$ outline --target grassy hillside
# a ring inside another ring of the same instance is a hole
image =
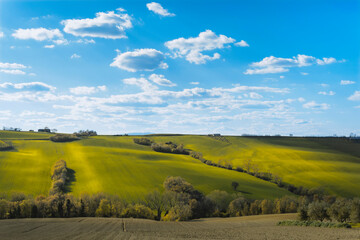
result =
[[[24,132],[6,131],[0,131],[0,140],[4,140],[4,139],[8,140],[15,139],[47,139],[54,134],[47,133],[29,132]]]
[[[243,167],[245,160],[251,159],[254,164],[258,167],[260,171],[268,171],[282,177],[284,181],[298,186],[313,187],[323,186],[328,192],[344,196],[360,196],[360,143],[357,141],[350,141],[344,138],[301,138],[279,137],[226,137],[230,142],[220,141],[207,136],[154,136],[155,141],[171,141],[184,143],[186,147],[203,153],[205,159],[215,162],[226,160],[231,161],[234,167],[238,166]]]
[[[181,176],[191,183],[198,189],[206,193],[219,189],[233,192],[231,188],[231,182],[236,181],[240,183],[239,189],[249,198],[274,198],[291,194],[273,184],[255,178],[249,175],[205,165],[189,156],[170,154],[158,153],[145,146],[134,144],[131,137],[120,137],[100,136],[68,143],[58,143],[42,140],[13,140],[16,151],[0,152],[0,192],[19,191],[31,194],[47,194],[51,184],[50,170],[53,163],[60,159],[66,160],[68,168],[74,170],[76,179],[71,186],[71,191],[76,195],[86,192],[90,193],[103,192],[119,195],[130,200],[141,198],[147,193],[155,189],[162,190],[162,183],[167,176]]]
[[[146,193],[155,189],[162,190],[162,183],[167,176],[180,176],[184,178],[204,193],[208,193],[215,189],[219,189],[234,192],[231,188],[231,182],[236,181],[240,183],[239,188],[247,198],[274,198],[291,194],[271,183],[256,178],[246,174],[209,166],[189,156],[154,152],[150,147],[134,144],[131,137],[99,136],[68,143],[56,143],[46,140],[22,140],[40,138],[49,134],[27,133],[12,133],[0,131],[0,139],[11,139],[16,150],[0,152],[0,192],[19,191],[31,194],[47,194],[51,183],[50,170],[53,163],[60,159],[66,160],[68,167],[75,171],[75,180],[71,186],[71,192],[78,195],[84,192],[92,193],[105,192],[122,196],[129,200],[143,197]],[[284,181],[299,186],[313,187],[322,186],[331,193],[347,196],[359,196],[360,190],[360,170],[359,143],[347,143],[340,139],[334,139],[247,137],[226,137],[230,142],[224,142],[205,136],[150,136],[157,142],[172,141],[179,144],[184,143],[185,147],[203,153],[204,158],[216,162],[223,160],[231,161],[234,166],[243,166],[245,160],[250,159],[262,171],[269,171],[282,177]]]

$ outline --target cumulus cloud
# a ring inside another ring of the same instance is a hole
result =
[[[0,31],[0,38],[3,38],[4,37],[4,33]]]
[[[135,85],[139,87],[145,92],[150,92],[158,89],[157,87],[152,84],[146,79],[142,77],[143,78],[128,78],[123,80],[124,83],[130,85]]]
[[[60,31],[59,29],[48,29],[44,28],[40,28],[18,29],[11,35],[15,38],[23,40],[32,39],[38,41],[43,41],[47,40],[47,41],[51,40],[55,42],[57,44],[66,44],[66,40],[64,38],[63,40],[63,35]]]
[[[22,75],[27,74],[22,70],[19,69],[24,69],[28,67],[22,64],[14,63],[8,63],[0,62],[0,72],[8,74],[18,75]]]
[[[296,67],[304,67],[314,65],[325,65],[338,62],[342,62],[343,61],[338,61],[334,58],[330,57],[331,58],[326,58],[318,59],[314,57],[300,54],[291,58],[280,58],[272,56],[265,58],[259,62],[255,62],[250,65],[252,68],[247,69],[243,74],[260,74],[275,73],[288,72],[289,68]]]
[[[75,94],[76,95],[89,95],[102,91],[106,91],[107,89],[107,87],[105,86],[89,87],[85,86],[78,86],[80,87],[71,88],[69,89],[71,93]]]
[[[177,39],[166,42],[165,45],[167,48],[173,52],[173,56],[182,58],[185,57],[185,59],[191,63],[199,64],[203,64],[207,62],[212,60],[219,59],[221,54],[215,52],[212,56],[208,55],[202,53],[205,51],[211,51],[217,49],[222,49],[226,47],[230,44],[235,42],[235,39],[228,37],[224,35],[217,35],[210,30],[206,30],[205,32],[201,32],[198,37],[191,37],[186,39],[182,37]]]
[[[156,74],[151,74],[149,77],[150,80],[155,83],[159,85],[164,86],[172,87],[176,86],[176,84],[165,78],[164,75]]]
[[[360,91],[355,91],[354,94],[349,97],[348,96],[348,100],[355,101],[360,101]]]
[[[195,85],[199,85],[201,83],[197,82],[190,82],[190,84]]]
[[[73,56],[72,54],[70,58],[72,59],[81,58],[81,56],[77,54],[74,53]]]
[[[327,95],[332,96],[336,94],[335,92],[331,91],[327,92],[325,91],[321,91],[319,92],[318,93],[318,94],[323,95]]]
[[[37,82],[21,83],[12,83],[6,82],[1,84],[0,85],[0,89],[16,90],[25,91],[32,91],[36,92],[49,91],[53,91],[57,88],[41,82]]]
[[[341,80],[340,85],[349,85],[357,83],[356,82],[348,80]]]
[[[110,66],[119,68],[130,72],[145,71],[152,71],[159,68],[162,69],[167,69],[168,65],[164,62],[165,58],[163,53],[157,50],[153,49],[135,49],[134,51],[130,51],[122,53],[118,53],[114,60],[110,65]]]
[[[75,19],[71,19],[60,21],[64,26],[64,32],[71,34],[75,36],[86,37],[94,37],[110,39],[116,39],[127,38],[125,31],[128,29],[132,28],[131,18],[128,14],[121,11],[117,10],[118,12],[113,11],[105,12],[97,12],[95,18]]]
[[[315,101],[311,101],[309,102],[308,102],[304,104],[303,103],[303,107],[307,109],[322,110],[326,110],[330,108],[330,105],[325,103],[316,103]]]
[[[246,41],[242,40],[239,42],[237,42],[233,45],[237,46],[242,47],[249,47],[249,45]]]
[[[167,9],[164,9],[161,5],[161,4],[154,2],[150,2],[152,3],[147,3],[146,5],[148,9],[149,10],[154,12],[155,13],[165,17],[171,17],[176,15],[172,13],[169,13]]]

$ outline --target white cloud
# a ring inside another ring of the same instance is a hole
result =
[[[250,92],[249,95],[250,98],[255,99],[259,99],[263,98],[263,96],[255,92]]]
[[[53,91],[57,88],[41,82],[17,83],[15,84],[13,83],[5,82],[5,83],[0,84],[0,88],[5,89],[13,90],[32,91],[38,92],[47,91]]]
[[[0,72],[8,74],[21,75],[27,74],[22,70],[19,69],[24,69],[28,67],[22,64],[14,63],[8,63],[0,62]]]
[[[149,77],[150,80],[155,83],[159,85],[164,86],[172,87],[176,86],[176,84],[165,78],[164,75],[156,74],[151,74]]]
[[[110,39],[116,39],[127,38],[125,33],[126,29],[132,28],[131,16],[118,10],[117,14],[113,11],[106,12],[97,12],[95,18],[75,19],[71,19],[60,21],[64,26],[64,32],[71,34],[75,36],[86,37],[94,37]]]
[[[360,101],[360,91],[355,91],[354,94],[349,97],[348,96],[348,100],[355,101]]]
[[[246,41],[242,40],[239,42],[237,42],[233,45],[237,46],[242,47],[249,47],[249,45]]]
[[[333,63],[337,62],[341,62],[332,57],[328,58],[318,59],[314,57],[300,54],[291,58],[279,58],[272,56],[265,58],[259,62],[255,62],[250,65],[252,68],[246,70],[243,74],[260,74],[275,73],[288,72],[289,68],[296,67],[302,67],[314,65],[324,65]]]
[[[327,92],[323,91],[319,91],[321,92],[318,92],[318,94],[323,95],[327,95],[332,96],[336,94],[336,93],[332,91]]]
[[[315,101],[312,101],[308,102],[304,104],[303,105],[304,108],[318,110],[326,110],[330,108],[330,105],[325,103],[316,103]]]
[[[309,73],[303,72],[301,72],[301,75],[305,75],[303,76],[309,75]]]
[[[4,33],[0,31],[0,38],[3,38],[4,37]]]
[[[355,81],[345,80],[341,80],[340,85],[349,85],[357,83]]]
[[[76,95],[88,95],[96,93],[102,91],[106,91],[107,89],[107,87],[105,86],[89,87],[85,86],[78,86],[80,87],[70,88],[70,92]]]
[[[73,55],[72,54],[70,58],[73,59],[81,58],[81,56],[75,53]]]
[[[285,76],[281,76],[278,78],[283,79],[285,78]]]
[[[0,72],[8,74],[17,75],[24,75],[27,74],[23,71],[18,69],[0,69]]]
[[[25,110],[27,111],[23,111],[20,115],[22,117],[34,116],[45,117],[54,117],[55,115],[55,114],[47,112],[43,112],[29,111]]]
[[[145,92],[150,92],[158,89],[157,87],[150,83],[147,79],[143,78],[129,78],[127,79],[123,79],[123,82],[126,84],[131,85],[135,85],[139,87]]]
[[[55,29],[37,28],[32,28],[28,29],[18,29],[11,35],[14,37],[18,39],[26,40],[27,39],[32,39],[38,41],[61,39],[63,38],[63,34],[61,33],[59,29]]]
[[[325,88],[329,87],[329,84],[323,83],[321,83],[320,86]]]
[[[149,10],[154,12],[155,13],[165,17],[171,17],[176,15],[172,13],[167,12],[169,11],[168,10],[163,8],[160,4],[155,2],[150,2],[152,3],[147,3],[146,5],[148,9]]]
[[[167,69],[168,65],[164,61],[165,57],[163,53],[157,50],[153,49],[135,49],[134,51],[130,51],[122,53],[118,53],[117,57],[115,57],[113,62],[110,65],[110,66],[119,68],[130,72],[143,71],[152,71],[159,68],[162,69]]]
[[[45,45],[44,48],[54,48],[56,46],[52,44],[53,45]]]
[[[221,58],[219,53],[214,53],[213,56],[203,54],[204,51],[211,51],[217,49],[221,49],[227,47],[229,43],[234,43],[236,39],[222,35],[217,36],[215,33],[210,30],[206,30],[205,32],[201,32],[198,37],[191,37],[186,39],[182,37],[177,39],[166,42],[165,46],[172,51],[173,51],[174,57],[178,57],[183,58],[184,56],[188,62],[198,64],[203,64],[207,61]]]
[[[76,41],[76,43],[87,44],[95,44],[95,40],[91,39],[80,39]]]
[[[21,69],[28,68],[25,65],[16,63],[6,63],[0,62],[0,68],[17,69]]]
[[[190,82],[190,84],[195,85],[199,85],[201,83],[197,82]]]

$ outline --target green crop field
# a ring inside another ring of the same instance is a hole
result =
[[[180,176],[184,178],[198,189],[206,194],[216,189],[225,190],[232,194],[231,181],[239,182],[239,189],[245,197],[255,199],[274,198],[292,194],[284,189],[278,187],[274,184],[256,178],[247,174],[206,165],[189,156],[154,152],[150,147],[133,143],[133,136],[98,136],[67,143],[55,143],[48,140],[34,140],[48,138],[50,134],[0,131],[0,139],[10,139],[15,149],[10,151],[0,152],[0,192],[20,191],[31,195],[48,194],[51,182],[50,175],[51,167],[55,161],[62,159],[67,162],[67,167],[75,171],[75,180],[71,184],[71,192],[75,195],[79,195],[84,192],[91,193],[102,192],[118,195],[129,200],[135,200],[141,198],[147,193],[155,189],[162,190],[162,183],[167,176]],[[185,147],[203,153],[204,157],[215,162],[225,160],[231,161],[234,166],[242,166],[244,161],[250,158],[255,165],[262,171],[269,171],[282,177],[285,182],[308,187],[324,186],[329,192],[347,196],[359,196],[360,188],[360,161],[358,149],[359,143],[332,143],[329,139],[281,138],[226,137],[230,142],[224,142],[205,136],[187,136],[149,136],[157,142],[173,141],[178,144],[183,143]]]

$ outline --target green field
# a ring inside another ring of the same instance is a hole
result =
[[[33,140],[51,136],[43,133],[7,132],[0,131],[0,139],[10,139],[16,150],[0,152],[0,192],[20,191],[29,194],[47,194],[51,183],[50,175],[51,167],[55,161],[62,159],[66,161],[69,168],[75,171],[75,180],[71,185],[71,192],[75,195],[79,195],[84,192],[90,193],[103,192],[118,195],[129,200],[135,200],[141,198],[147,193],[155,189],[162,190],[162,183],[167,176],[180,176],[184,178],[198,189],[206,194],[216,189],[226,190],[232,194],[231,181],[239,182],[239,190],[248,198],[258,199],[279,197],[292,194],[274,184],[261,180],[247,174],[209,166],[189,156],[154,152],[150,147],[134,144],[131,136],[99,136],[68,143],[55,143],[48,140]],[[179,144],[184,143],[186,148],[202,152],[205,158],[215,162],[221,160],[229,160],[236,166],[242,166],[244,160],[250,158],[263,171],[268,170],[283,177],[284,181],[291,183],[297,186],[301,185],[309,187],[323,186],[330,192],[346,196],[359,196],[360,190],[360,160],[358,150],[360,144],[356,143],[342,144],[337,143],[333,144],[327,139],[322,140],[298,138],[270,138],[228,137],[230,143],[224,142],[205,136],[188,136],[151,136],[157,142],[172,141]]]

